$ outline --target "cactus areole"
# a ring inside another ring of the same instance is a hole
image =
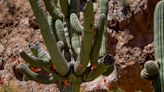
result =
[[[41,8],[43,8],[39,0],[29,0],[31,6],[35,16],[42,35],[43,39],[48,51],[44,50],[39,43],[32,44],[30,47],[32,54],[30,55],[21,49],[20,55],[29,65],[22,63],[18,65],[18,69],[22,72],[24,76],[24,80],[28,81],[29,80],[33,80],[39,83],[48,84],[56,83],[58,87],[61,92],[79,92],[81,83],[91,81],[101,75],[107,76],[113,71],[114,67],[114,60],[112,56],[106,52],[104,44],[105,36],[106,31],[104,31],[106,27],[105,26],[107,18],[106,18],[108,7],[108,0],[100,0],[100,12],[101,10],[99,21],[96,27],[93,27],[94,23],[94,15],[93,2],[90,0],[87,1],[84,8],[84,24],[81,24],[79,20],[80,0],[71,0],[70,3],[66,0],[43,0],[46,7],[47,13]],[[96,36],[93,35],[93,28],[96,29]],[[105,54],[100,55],[100,51]]]

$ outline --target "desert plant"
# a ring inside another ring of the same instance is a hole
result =
[[[79,92],[81,83],[90,81],[96,78],[102,74],[109,75],[113,71],[114,67],[114,60],[112,56],[107,54],[106,43],[103,41],[106,41],[106,35],[105,26],[107,18],[108,8],[108,0],[100,0],[100,17],[98,25],[94,28],[94,22],[93,1],[89,0],[86,3],[84,11],[84,25],[80,24],[78,17],[79,15],[79,0],[70,0],[70,4],[67,0],[43,0],[44,3],[48,12],[47,15],[43,9],[39,0],[29,0],[40,29],[43,38],[48,51],[48,53],[38,44],[34,44],[30,46],[32,53],[32,55],[27,54],[25,51],[21,50],[20,55],[29,65],[23,63],[19,64],[17,68],[24,74],[24,80],[33,80],[40,83],[47,84],[55,83],[58,85],[60,92]],[[96,35],[93,35],[93,29],[97,29],[96,30]]]
[[[163,47],[164,43],[164,1],[162,0],[158,2],[155,9],[154,18],[154,36],[155,52],[155,59],[157,60],[153,61],[152,60],[145,63],[144,68],[141,72],[141,77],[145,79],[148,79],[153,81],[154,91],[157,92],[164,92],[164,87],[163,85],[164,81],[163,77],[164,79],[164,71],[163,73],[164,69],[163,64],[164,63],[163,59],[164,55],[163,56],[164,50],[164,45]]]

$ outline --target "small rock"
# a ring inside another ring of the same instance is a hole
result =
[[[0,42],[0,53],[1,55],[4,50],[4,44],[3,46]]]

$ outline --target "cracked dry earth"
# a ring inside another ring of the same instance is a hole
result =
[[[154,8],[158,0],[127,0],[127,4],[123,4],[122,0],[110,0],[109,3],[108,27],[109,36],[108,40],[109,48],[108,47],[109,52],[115,56],[116,63],[115,70],[110,76],[106,77],[105,79],[111,83],[111,90],[118,87],[122,88],[126,92],[134,92],[140,90],[143,92],[152,92],[152,86],[150,81],[147,81],[140,78],[140,72],[143,67],[143,65],[147,60],[154,59],[153,35],[153,16]],[[14,76],[19,74],[13,70],[13,66],[20,62],[24,62],[19,55],[19,50],[22,49],[29,51],[28,44],[38,41],[44,46],[44,43],[41,36],[32,11],[30,6],[27,0],[13,0],[13,4],[7,4],[5,0],[0,0],[0,80],[3,80],[4,84],[13,86],[22,91],[19,92],[59,92],[55,84],[47,85],[40,84],[33,81],[27,81],[27,82],[19,80]],[[97,84],[100,83],[103,89],[107,89],[106,85],[102,82],[101,82],[104,78],[102,75],[100,77],[91,82],[81,84],[82,88],[87,91],[91,91],[95,90]]]

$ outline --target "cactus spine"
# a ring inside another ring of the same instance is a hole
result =
[[[108,7],[108,0],[101,0],[100,3],[101,11],[100,16],[99,23],[96,29],[96,37],[93,36],[93,26],[94,20],[93,5],[93,1],[89,0],[86,3],[84,11],[84,27],[80,24],[78,16],[79,10],[79,0],[71,0],[69,5],[67,0],[59,0],[58,3],[54,0],[44,0],[44,3],[48,12],[47,17],[40,4],[39,0],[29,0],[37,21],[43,38],[48,51],[47,53],[41,46],[37,44],[32,45],[31,47],[32,56],[24,51],[20,51],[20,56],[30,65],[22,64],[18,65],[18,69],[24,74],[24,80],[33,80],[40,83],[46,84],[57,83],[58,87],[61,92],[79,92],[81,83],[90,81],[96,78],[102,74],[106,76],[112,72],[114,68],[114,60],[111,55],[105,54],[101,57],[99,57],[99,53],[102,46],[104,48],[100,51],[106,51],[102,43],[103,39],[105,39],[104,32],[106,24],[106,20]],[[38,71],[32,70],[33,66],[41,69]]]
[[[154,88],[154,91],[157,92],[164,92],[164,85],[163,87],[164,81],[164,1],[162,0],[158,2],[155,9],[154,18],[154,36],[155,52],[155,59],[157,60],[153,61],[149,61],[145,63],[144,68],[146,68],[141,71],[141,77],[143,77],[143,78],[152,80]]]

